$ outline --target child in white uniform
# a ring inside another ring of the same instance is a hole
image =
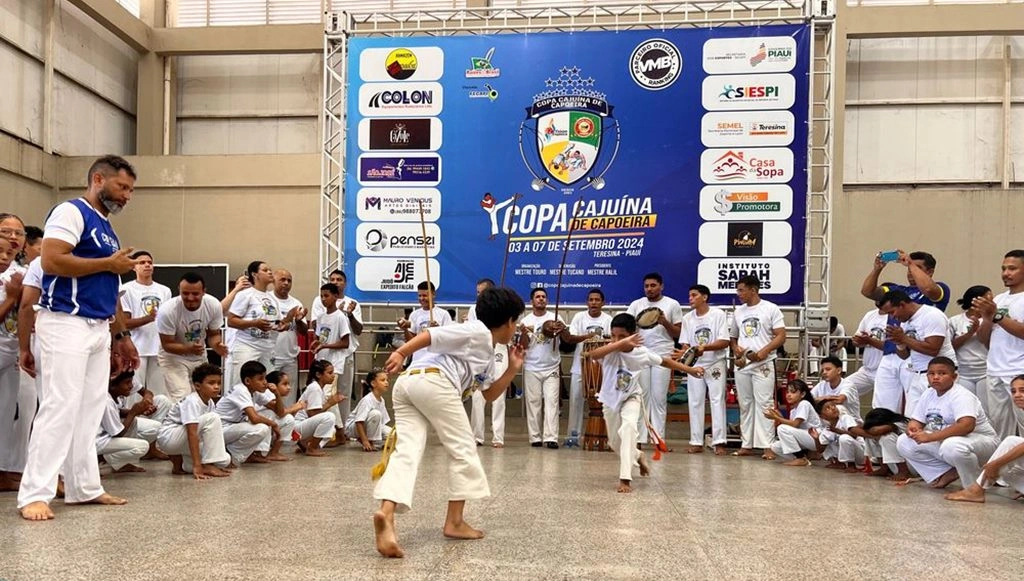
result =
[[[135,429],[138,417],[147,405],[141,401],[132,408],[122,420],[116,400],[125,397],[132,391],[134,375],[132,371],[122,373],[109,381],[109,395],[99,427],[96,446],[97,454],[102,456],[116,473],[129,472],[146,472],[138,464],[154,444],[157,438],[160,425],[156,424],[156,429],[144,429],[141,434]]]
[[[383,397],[389,386],[387,373],[382,370],[376,369],[370,371],[362,384],[371,389],[360,401],[346,421],[346,435],[350,438],[357,439],[365,451],[371,452],[379,448],[392,430],[388,425],[391,421]]]
[[[794,379],[788,385],[785,397],[791,408],[788,419],[783,417],[777,408],[773,407],[764,410],[763,416],[777,423],[777,440],[770,445],[770,453],[766,453],[766,459],[773,461],[777,455],[787,459],[785,466],[810,466],[811,462],[806,456],[808,451],[817,450],[817,437],[821,429],[821,421],[813,406],[813,397],[810,389],[803,380]]]
[[[851,434],[850,430],[860,427],[862,423],[860,419],[846,412],[832,400],[816,401],[816,408],[823,423],[823,428],[818,435],[818,443],[824,447],[822,457],[829,462],[827,468],[841,469],[849,473],[855,473],[861,470],[857,467],[864,461],[864,444],[863,439]]]
[[[324,308],[324,313],[317,318],[317,336],[310,348],[312,353],[317,359],[327,360],[339,373],[345,366],[349,353],[348,348],[350,344],[350,328],[347,315],[337,307],[339,296],[337,285],[327,283],[321,286],[321,304]],[[344,428],[346,417],[338,405],[330,409],[335,421],[335,426],[341,430],[336,439],[326,446],[331,447],[345,443]],[[336,375],[335,384],[323,385],[325,397],[331,397],[337,392],[343,397],[338,401],[344,401],[352,395],[344,389],[339,390]]]
[[[294,413],[305,405],[297,403],[285,408],[285,404],[291,391],[290,379],[286,373],[279,371],[273,371],[266,374],[267,389],[263,391],[253,391],[252,396],[258,414],[273,421],[278,424],[280,436],[274,439],[266,458],[271,461],[291,461],[287,457],[281,454],[280,450],[285,443],[291,442],[295,424]]]
[[[255,408],[256,404],[252,396],[253,392],[267,390],[267,383],[265,377],[266,367],[258,361],[248,361],[241,365],[240,374],[242,381],[217,402],[216,410],[222,421],[225,444],[235,464],[239,465],[247,461],[255,463],[265,463],[270,461],[259,454],[269,452],[273,437],[280,437],[280,431],[276,422],[257,413]]]
[[[171,457],[172,474],[181,475],[190,474],[184,468],[186,461],[191,468],[191,473],[196,480],[204,480],[214,477],[225,477],[231,474],[223,468],[228,468],[232,460],[225,448],[221,420],[215,409],[213,399],[219,395],[222,383],[222,369],[208,363],[199,365],[192,373],[193,391],[173,407],[164,419],[157,441],[159,448]]]
[[[428,426],[432,425],[448,455],[448,508],[443,530],[445,537],[460,539],[480,539],[484,534],[463,521],[465,500],[486,498],[490,493],[485,473],[478,457],[470,425],[462,402],[476,390],[482,389],[488,401],[501,397],[523,364],[522,348],[516,346],[509,349],[509,367],[501,377],[494,376],[494,344],[511,342],[516,328],[516,321],[525,309],[522,299],[512,290],[504,288],[490,288],[481,293],[476,304],[477,320],[463,324],[429,328],[396,350],[389,356],[385,369],[389,374],[400,370],[406,358],[422,348],[427,351],[426,356],[417,359],[396,381],[392,394],[396,420],[397,444],[384,473],[375,488],[374,497],[381,501],[380,509],[374,516],[376,548],[385,557],[402,557],[404,553],[398,543],[393,513],[408,511],[411,506],[417,472],[426,442]]]
[[[493,448],[504,448],[505,421],[505,397],[499,397],[491,402],[491,440]],[[475,441],[478,446],[483,446],[485,438],[485,406],[487,401],[479,390],[473,393],[471,415],[470,419]],[[495,375],[500,377],[508,366],[508,355],[509,345],[496,344],[494,348],[495,352]]]
[[[404,340],[409,341],[417,334],[432,326],[443,326],[453,324],[452,318],[446,310],[436,306],[431,307],[434,303],[436,295],[436,290],[433,284],[423,281],[417,285],[417,297],[420,307],[409,314],[408,319],[403,318],[397,321],[399,328],[403,330]],[[423,355],[417,353],[413,353],[413,360]]]
[[[639,375],[642,370],[658,366],[701,377],[705,370],[700,367],[689,367],[671,359],[659,355],[642,346],[642,336],[637,334],[636,319],[628,313],[622,313],[613,317],[610,327],[612,343],[585,353],[587,357],[602,361],[602,382],[598,398],[602,404],[604,417],[607,427],[609,447],[620,453],[618,493],[631,493],[632,467],[639,466],[641,476],[647,476],[648,470],[643,453],[637,448],[638,430],[643,404],[643,394]]]
[[[981,472],[981,464],[986,463],[998,446],[1000,442],[977,397],[964,387],[956,383],[956,364],[949,358],[940,356],[932,359],[927,367],[927,378],[930,388],[923,393],[910,416],[907,432],[898,438],[897,447],[910,465],[934,488],[943,488],[958,478],[965,484],[975,482]]]
[[[338,393],[326,397],[324,393],[324,386],[334,385],[337,379],[334,366],[326,360],[316,360],[311,364],[308,374],[310,382],[303,392],[298,403],[304,405],[295,414],[295,431],[299,433],[298,449],[308,456],[320,457],[327,455],[320,448],[335,438],[335,417],[330,411],[345,397]]]
[[[946,500],[985,503],[985,491],[1001,480],[1016,491],[1015,499],[1024,494],[1024,438],[1015,436],[1005,438],[982,469],[982,473],[975,482],[963,489],[945,496]],[[1024,410],[1024,374],[1011,379],[1011,394],[1015,407]]]
[[[897,448],[897,442],[898,436],[906,431],[908,421],[906,417],[883,407],[871,409],[865,416],[862,428],[851,428],[851,433],[864,439],[867,456],[881,461],[882,466],[872,471],[869,475],[879,477],[887,477],[896,481],[905,481],[911,477],[906,461],[900,454]]]

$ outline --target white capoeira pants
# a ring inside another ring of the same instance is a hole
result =
[[[704,440],[705,392],[710,402],[710,410],[712,429],[712,445],[724,445],[727,441],[726,412],[725,392],[726,388],[726,363],[724,359],[705,367],[704,378],[687,375],[690,434],[689,445],[694,446],[703,446]]]
[[[131,437],[115,437],[109,439],[107,443],[101,447],[97,447],[97,453],[103,456],[106,462],[115,470],[119,470],[128,464],[137,465],[141,459],[149,451],[150,443],[145,440]]]
[[[336,379],[337,391],[346,397],[333,408],[342,422],[339,427],[343,426],[351,412],[353,399],[360,399],[362,394],[361,389],[358,396],[354,395],[355,374],[354,369],[354,356],[350,355],[345,358],[344,364],[340,366],[342,369],[336,369],[337,375]]]
[[[426,444],[428,427],[432,426],[448,456],[447,496],[449,501],[474,500],[490,496],[488,482],[478,455],[468,418],[460,396],[461,391],[440,373],[417,373],[398,377],[393,389],[393,401],[397,434],[397,444],[384,474],[375,486],[374,499],[395,502],[399,512],[408,511],[412,505],[414,488],[419,466]]]
[[[37,367],[40,374],[40,406],[30,439],[27,463],[21,482],[18,498],[19,509],[33,502],[51,502],[55,496],[59,472],[65,476],[65,500],[70,503],[90,501],[105,493],[100,480],[96,443],[96,436],[104,409],[110,372],[110,331],[108,322],[44,310],[37,312],[36,333],[39,355]]]
[[[27,459],[28,447],[32,424],[35,417],[38,404],[37,398],[39,378],[33,378],[23,371],[19,371],[19,389],[17,401],[17,418],[14,422],[12,445],[7,451],[7,459],[0,462],[0,471],[6,470],[12,472],[20,473],[24,471]],[[0,456],[4,456],[4,448],[0,445]],[[34,356],[37,352],[33,348]]]
[[[897,464],[905,462],[905,458],[901,455],[897,446],[898,436],[894,431],[877,438],[873,438],[865,439],[865,446],[867,454],[871,457],[877,459],[881,459],[882,463],[888,465],[894,472]]]
[[[200,360],[185,359],[177,356],[171,355],[162,351],[158,356],[158,363],[162,371],[167,396],[175,403],[180,401],[192,393],[193,389],[191,374],[196,368],[206,362],[205,358]]]
[[[901,376],[903,379],[905,408],[904,415],[909,417],[913,414],[918,402],[929,387],[927,373],[921,373],[908,369],[904,369]]]
[[[901,369],[906,363],[895,354],[889,354],[882,357],[874,379],[874,390],[871,408],[883,408],[898,413],[903,413],[902,405],[904,392],[901,376]],[[907,414],[913,411],[908,409]]]
[[[988,383],[987,401],[988,407],[987,412],[990,420],[999,437],[1005,439],[1018,433],[1024,436],[1024,411],[1014,405],[1010,394],[1010,385],[1012,377],[1004,377],[988,376]]]
[[[280,438],[282,442],[287,443],[292,442],[292,434],[296,425],[295,417],[291,414],[287,414],[282,417],[276,415],[275,411],[268,409],[264,409],[257,412],[262,416],[274,421],[279,427]],[[257,447],[257,451],[264,452],[269,452],[269,442],[266,449],[262,449],[262,442],[261,447]]]
[[[639,459],[642,453],[637,447],[639,434],[638,427],[641,418],[642,408],[642,393],[628,398],[623,402],[618,410],[613,409],[608,406],[603,406],[603,413],[607,428],[609,448],[619,453],[619,480],[632,481],[632,469],[639,466]]]
[[[475,441],[481,444],[485,442],[485,409],[486,399],[481,391],[474,391],[472,397],[471,424]],[[491,431],[493,444],[504,444],[505,417],[505,409],[506,403],[504,393],[491,403]]]
[[[199,439],[200,458],[201,464],[215,465],[223,468],[230,464],[231,458],[226,449],[223,434],[223,426],[219,416],[214,411],[201,415],[197,427],[197,435]],[[180,425],[161,427],[157,442],[158,448],[166,454],[174,456],[181,455],[183,459],[183,466],[186,471],[194,464],[190,452],[186,426]]]
[[[301,440],[306,440],[314,437],[321,441],[330,440],[334,438],[336,432],[334,415],[328,412],[321,412],[321,413],[296,422],[294,430],[299,433]]]
[[[18,427],[22,414],[35,412],[34,401],[32,408],[23,410],[19,407],[20,377],[17,353],[12,354],[0,354],[0,472],[21,472],[24,467],[21,459],[24,455],[19,440]]]
[[[999,479],[1014,489],[1019,492],[1024,493],[1024,458],[1020,458],[1011,461],[1002,467],[999,472]],[[992,455],[989,461],[994,461],[1009,453],[1014,448],[1024,444],[1024,438],[1015,436],[1011,436],[1006,438],[1001,442]],[[986,489],[991,487],[996,483],[993,481],[988,481],[982,472],[975,482]]]
[[[777,429],[778,439],[770,445],[770,449],[777,455],[784,458],[793,458],[796,453],[800,451],[812,451],[816,449],[816,442],[807,429],[798,428],[783,424],[780,424]]]
[[[846,378],[846,381],[856,388],[858,395],[862,397],[867,394],[872,392],[874,388],[875,382],[876,371],[867,369],[862,367],[857,371]]]
[[[863,438],[856,438],[848,434],[836,434],[823,431],[819,438],[819,442],[826,446],[821,456],[827,460],[834,459],[843,463],[852,463],[859,465],[864,462],[865,454],[865,444]],[[830,435],[826,438],[826,433]]]
[[[150,420],[157,423],[158,428],[174,404],[169,397],[161,395],[155,395],[153,398],[153,404],[156,409],[153,413],[147,416],[137,416],[139,419]],[[128,409],[137,403],[142,400],[142,395],[135,393],[118,402],[120,409]]]
[[[286,359],[274,358],[272,362],[272,369],[285,374],[290,378],[290,382],[293,387],[289,393],[284,399],[285,408],[295,404],[298,398],[297,390],[294,386],[299,386],[298,367],[298,363],[296,358]]]
[[[583,427],[584,419],[587,414],[586,398],[583,392],[582,377],[580,373],[572,373],[570,377],[569,406],[567,433],[569,437],[573,437],[574,431],[576,439],[583,437]],[[482,442],[482,438],[478,436],[478,441]],[[498,400],[493,403],[497,404]]]
[[[258,361],[263,364],[268,371],[273,369],[272,365],[273,343],[266,349],[257,349],[245,344],[240,344],[237,340],[231,349],[230,356],[230,366],[227,370],[228,372],[226,385],[233,386],[241,383],[240,374],[242,365],[250,361]]]
[[[390,427],[383,423],[383,418],[381,413],[377,409],[369,410],[364,426],[367,438],[370,442],[379,445],[387,438],[391,431]],[[358,432],[356,426],[357,422],[352,422],[350,427],[346,428],[346,435],[350,438],[358,439]]]
[[[950,437],[940,442],[917,443],[906,434],[900,435],[897,442],[898,451],[926,482],[933,482],[952,468],[956,469],[962,484],[968,485],[976,480],[981,472],[981,465],[987,462],[1000,443],[998,439],[972,433],[962,437]]]
[[[559,369],[542,372],[524,370],[524,394],[527,417],[528,438],[531,443],[540,442],[557,442],[559,429],[559,404],[560,394]]]
[[[235,464],[240,465],[255,451],[269,451],[272,434],[270,427],[265,424],[253,424],[246,422],[233,424],[224,423],[222,431],[225,445],[227,450]]]
[[[773,440],[774,422],[764,416],[764,410],[774,406],[775,376],[775,365],[773,361],[751,370],[738,371],[735,375],[735,380],[740,411],[742,448],[768,448]]]
[[[156,395],[168,395],[168,391],[165,384],[162,369],[159,364],[158,355],[140,356],[140,367],[135,371],[133,382],[137,385],[144,387]]]
[[[668,389],[672,373],[670,369],[659,366],[651,366],[641,370],[638,375],[645,399],[644,404],[652,427],[663,440],[666,436],[667,406]],[[646,424],[642,421],[639,428],[641,441],[651,441]]]

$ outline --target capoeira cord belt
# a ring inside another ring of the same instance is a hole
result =
[[[650,421],[643,394],[640,395],[641,411],[641,415],[649,434],[649,441],[654,444],[654,452],[651,460],[660,461],[662,453],[668,453],[668,449],[667,444],[654,428]]]
[[[382,450],[381,461],[371,468],[371,477],[373,481],[379,480],[385,473],[391,455],[395,450],[397,443],[397,429],[392,429],[385,441]]]

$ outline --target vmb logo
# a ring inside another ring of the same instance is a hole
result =
[[[642,87],[649,90],[659,90],[664,89],[673,84],[680,74],[682,67],[682,57],[675,45],[665,39],[651,39],[641,44],[635,48],[630,58],[630,70],[633,80]]]

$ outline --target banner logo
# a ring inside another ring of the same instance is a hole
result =
[[[634,81],[643,88],[650,90],[662,90],[673,84],[679,77],[683,63],[681,54],[674,44],[664,39],[651,39],[637,46],[632,53],[630,59],[630,72]]]
[[[465,78],[496,78],[500,76],[500,69],[492,67],[492,61],[495,50],[494,46],[487,51],[484,57],[472,57],[471,62],[472,68],[465,71]]]
[[[520,128],[520,151],[534,179],[531,186],[537,192],[547,187],[553,189],[552,180],[567,187],[586,179],[587,183],[582,188],[593,186],[598,190],[604,187],[603,176],[614,159],[614,152],[604,164],[600,161],[603,145],[610,139],[614,139],[614,150],[618,149],[618,124],[612,117],[613,106],[607,102],[605,94],[594,89],[595,79],[583,76],[579,67],[562,66],[556,79],[545,79],[546,90],[534,96],[533,104],[526,109],[527,115]],[[535,152],[528,156],[524,142],[532,132],[535,137]]]
[[[387,74],[393,79],[398,80],[405,80],[411,77],[417,71],[417,60],[415,54],[411,51],[401,47],[390,52],[385,62],[386,70]]]
[[[440,180],[440,158],[436,156],[426,157],[377,157],[361,156],[359,160],[359,181],[368,185],[387,183],[427,184],[436,185]]]
[[[392,82],[388,83],[365,83],[359,89],[359,113],[364,117],[394,116],[398,117],[415,116],[434,116],[441,112],[443,105],[443,90],[440,83]]]

